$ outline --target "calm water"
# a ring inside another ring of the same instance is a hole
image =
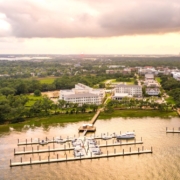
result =
[[[136,155],[120,157],[99,159],[60,163],[56,163],[37,165],[9,168],[9,160],[16,161],[20,161],[21,156],[26,162],[31,156],[33,160],[37,159],[40,154],[41,159],[47,159],[48,153],[37,154],[31,155],[14,156],[13,153],[14,147],[17,150],[22,150],[23,146],[17,146],[17,139],[24,141],[27,137],[28,141],[32,138],[45,138],[46,136],[49,138],[60,136],[64,137],[78,135],[77,132],[78,127],[83,124],[83,122],[77,123],[71,123],[46,127],[25,127],[19,131],[12,128],[0,132],[0,179],[15,179],[22,180],[29,179],[34,180],[49,179],[53,180],[60,179],[67,180],[71,179],[76,180],[99,180],[103,179],[112,180],[138,180],[136,179],[145,180],[176,180],[180,179],[180,134],[166,134],[165,129],[167,127],[171,128],[175,127],[176,128],[180,127],[180,118],[164,119],[156,118],[130,119],[114,118],[110,120],[98,120],[95,125],[97,129],[96,134],[99,135],[102,133],[122,132],[135,130],[137,140],[140,140],[142,136],[144,149],[150,149],[151,145],[153,148],[153,154]],[[129,146],[115,147],[117,152],[122,152],[122,148],[129,152],[129,147],[131,147],[132,151],[142,147],[142,145]],[[54,153],[50,153],[50,158],[55,158],[58,153],[60,157],[64,157],[64,152],[56,152]],[[48,148],[48,146],[53,147],[53,143],[39,148]],[[72,156],[72,151],[67,152],[68,156]],[[103,153],[107,152],[106,148],[102,148]],[[113,152],[113,147],[112,147],[107,150]],[[32,146],[27,146],[26,149],[31,149]],[[33,145],[33,149],[37,148],[37,145]],[[58,147],[62,145],[56,144],[55,147]],[[112,143],[112,140],[108,141]]]

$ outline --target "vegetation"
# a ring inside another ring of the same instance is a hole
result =
[[[177,113],[175,111],[165,112],[164,110],[164,112],[157,110],[116,110],[112,112],[102,112],[98,118],[99,119],[109,119],[115,117],[132,118],[136,118],[141,117],[139,118],[148,117],[157,117],[166,118],[170,117],[177,116]]]
[[[168,76],[161,76],[162,82],[161,80],[161,84],[163,88],[166,92],[168,94],[173,98],[167,99],[170,101],[168,101],[169,103],[174,102],[175,102],[177,108],[178,107],[179,109],[180,105],[180,82],[173,78],[174,77]]]
[[[74,116],[81,114],[87,114],[84,112],[95,112],[98,107],[94,105],[89,106],[89,105],[78,106],[77,104],[73,104],[60,101],[56,104],[46,97],[41,96],[41,92],[48,91],[73,88],[76,83],[83,83],[91,87],[101,88],[105,88],[106,84],[105,81],[112,79],[117,82],[138,83],[133,73],[137,73],[137,68],[131,68],[134,69],[132,74],[123,73],[123,67],[150,66],[158,67],[159,66],[167,66],[170,68],[180,68],[179,57],[161,57],[157,58],[149,57],[128,57],[96,56],[91,56],[95,59],[93,61],[87,60],[77,56],[60,56],[58,57],[54,56],[54,58],[50,60],[14,61],[0,61],[0,123],[4,123],[21,122],[28,118],[49,116],[54,115],[61,115],[68,116],[74,114]],[[170,113],[175,108],[180,106],[180,83],[170,76],[162,75],[156,79],[161,83],[163,88],[172,98],[167,98],[167,103],[159,104],[154,101],[148,100],[123,99],[122,103],[108,100],[104,111],[111,113],[117,108],[134,110],[135,109],[145,110],[150,109],[158,110],[162,112]],[[118,70],[122,73],[106,74],[106,70],[109,70],[109,65],[119,65]],[[30,93],[34,93],[34,95],[29,95]]]

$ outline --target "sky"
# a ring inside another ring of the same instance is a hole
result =
[[[94,0],[0,0],[0,54],[173,54],[178,55],[180,52],[180,0]]]

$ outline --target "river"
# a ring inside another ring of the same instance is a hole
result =
[[[32,138],[43,138],[47,137],[51,139],[58,136],[64,137],[78,135],[77,128],[85,122],[58,124],[37,127],[33,126],[24,126],[23,128],[13,129],[11,126],[3,130],[0,129],[0,179],[5,180],[12,180],[16,179],[21,180],[49,180],[67,180],[103,180],[140,180],[176,180],[180,179],[180,134],[166,134],[166,126],[170,129],[180,127],[180,118],[176,117],[176,118],[163,119],[159,118],[114,118],[107,120],[97,120],[95,124],[96,128],[96,135],[101,135],[101,133],[111,133],[115,132],[117,133],[135,130],[137,140],[141,140],[142,136],[143,145],[136,145],[116,147],[116,152],[122,152],[122,150],[129,151],[130,146],[132,151],[144,146],[144,149],[149,149],[153,146],[153,153],[151,154],[134,155],[121,157],[106,158],[71,162],[55,163],[17,167],[9,167],[10,159],[14,162],[20,160],[21,156],[24,162],[30,159],[37,160],[39,155],[40,155],[42,159],[47,159],[49,154],[51,158],[56,158],[57,153],[60,157],[64,157],[64,152],[44,153],[39,154],[21,155],[14,156],[14,147],[17,151],[23,149],[24,146],[17,146],[17,138],[21,141],[29,140]],[[114,147],[108,147],[108,152],[113,152]],[[48,148],[47,146],[53,147],[53,143],[40,148]],[[107,148],[102,148],[103,153],[107,153]],[[73,151],[68,151],[67,155],[71,155]],[[28,149],[32,149],[31,145],[26,147]],[[56,148],[60,146],[59,144],[55,144]],[[38,145],[33,145],[35,149]]]

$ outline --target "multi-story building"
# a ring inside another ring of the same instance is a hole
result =
[[[76,87],[70,90],[61,90],[60,93],[59,99],[64,100],[68,102],[76,103],[80,105],[85,104],[95,104],[100,105],[102,103],[103,99],[105,96],[105,90],[103,89],[94,89],[90,87],[80,83],[79,83],[74,86]]]
[[[151,96],[158,96],[160,94],[160,90],[159,87],[147,87],[146,90],[146,94],[150,95]]]
[[[145,74],[145,81],[150,81],[154,80],[154,74]]]
[[[116,86],[114,90],[115,95],[115,97],[117,93],[121,94],[125,94],[124,93],[128,96],[137,97],[142,97],[142,86],[136,85],[130,85],[120,84]]]

